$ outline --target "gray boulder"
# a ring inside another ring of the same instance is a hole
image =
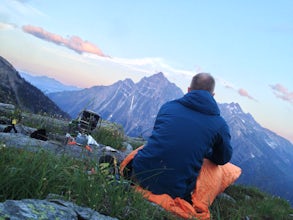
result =
[[[59,199],[52,200],[48,201],[49,200],[26,199],[21,200],[7,200],[0,204],[0,219],[20,220],[21,219],[46,219],[51,220],[55,219],[82,220],[117,220],[117,218],[113,218],[108,216],[103,215],[89,208],[82,207],[78,206],[73,203]]]

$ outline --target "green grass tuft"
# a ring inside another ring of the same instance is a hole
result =
[[[44,199],[50,194],[56,194],[61,196],[65,199],[74,202],[79,205],[91,208],[103,214],[123,219],[178,219],[169,213],[161,211],[158,207],[152,205],[142,198],[140,194],[134,192],[132,188],[124,184],[120,184],[113,180],[111,180],[98,170],[96,174],[89,175],[87,171],[92,167],[98,167],[94,161],[88,161],[86,162],[65,156],[57,157],[47,151],[31,152],[23,150],[4,147],[1,144],[0,153],[0,202],[10,199],[17,200],[27,198]]]
[[[229,196],[219,196],[214,202],[211,207],[211,211],[213,215],[214,219],[220,220],[227,219],[240,220],[245,218],[249,219],[258,220],[273,220],[277,219],[288,220],[293,218],[293,217],[289,215],[293,213],[293,209],[288,202],[278,197],[275,197],[265,193],[254,187],[250,187],[238,185],[232,185],[226,189],[225,194]]]
[[[93,138],[99,143],[112,147],[119,150],[122,149],[123,145],[124,138],[124,134],[123,130],[117,129],[115,127],[113,128],[102,127],[97,130],[97,131],[92,133]]]

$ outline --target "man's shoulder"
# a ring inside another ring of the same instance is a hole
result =
[[[174,99],[176,100],[171,100],[164,103],[161,107],[161,109],[172,108],[174,106],[180,105],[179,101],[178,100],[180,99]]]

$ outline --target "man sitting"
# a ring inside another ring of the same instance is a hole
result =
[[[147,142],[147,144],[135,152],[132,156],[131,160],[132,177],[139,186],[154,195],[167,195],[174,199],[180,198],[192,205],[194,205],[196,199],[195,194],[201,189],[197,189],[197,179],[201,171],[203,164],[208,164],[207,167],[211,167],[215,166],[216,170],[212,171],[212,175],[216,175],[217,165],[223,165],[229,162],[232,156],[233,151],[230,142],[231,139],[228,125],[220,115],[220,111],[214,97],[215,80],[209,73],[200,73],[194,76],[187,93],[181,98],[165,103],[160,109],[156,118],[152,133]],[[238,170],[237,176],[233,177],[233,182],[240,174],[240,169],[236,169]],[[208,202],[212,202],[214,198],[208,198]],[[219,189],[212,195],[219,193]],[[215,168],[209,168],[206,170],[212,170]]]

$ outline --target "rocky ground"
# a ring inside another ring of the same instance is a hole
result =
[[[28,199],[18,200],[7,200],[3,203],[0,203],[0,219],[54,219],[87,220],[117,220],[117,218],[113,218],[108,216],[103,215],[89,208],[77,206],[76,204],[60,199],[48,198],[45,200]]]
[[[132,148],[129,144],[125,151],[120,151],[116,150],[109,146],[106,146],[102,144],[94,145],[90,144],[88,145],[92,150],[88,150],[84,147],[77,144],[70,145],[66,144],[66,138],[65,134],[62,138],[59,135],[59,139],[64,140],[61,142],[56,140],[52,140],[48,139],[47,141],[39,140],[40,139],[31,138],[28,134],[21,132],[15,133],[12,131],[8,133],[1,132],[1,127],[3,130],[4,125],[0,125],[0,142],[6,146],[6,147],[10,147],[21,148],[32,151],[37,151],[41,149],[49,151],[57,155],[65,154],[71,156],[75,158],[81,158],[86,156],[94,160],[98,161],[100,157],[107,154],[115,156],[120,163],[130,151],[131,152]],[[22,126],[16,126],[18,131],[25,130],[19,128]],[[27,132],[30,128],[26,128],[25,131]]]

